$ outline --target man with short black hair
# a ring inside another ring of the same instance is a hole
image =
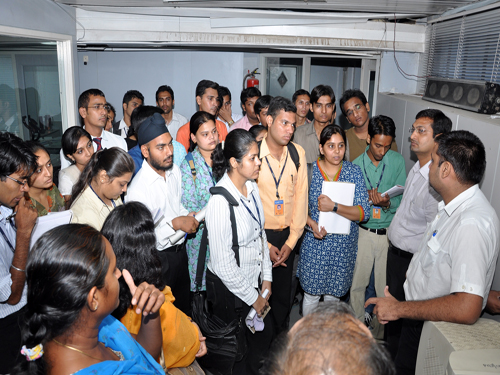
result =
[[[308,91],[303,89],[299,89],[294,93],[292,97],[292,101],[295,105],[297,109],[296,120],[296,128],[297,128],[305,124],[309,124],[312,122],[306,117],[309,112],[310,108],[310,95]]]
[[[368,144],[364,153],[354,160],[353,164],[358,165],[362,170],[371,205],[370,219],[366,222],[359,224],[358,250],[350,293],[350,303],[357,318],[369,324],[371,319],[365,319],[365,293],[370,281],[370,276],[373,269],[374,275],[376,296],[383,297],[386,284],[387,253],[389,244],[386,232],[401,202],[402,194],[391,198],[381,194],[396,185],[404,186],[406,179],[405,161],[402,155],[389,149],[396,135],[396,127],[393,120],[389,117],[381,115],[373,117],[369,122],[367,140]],[[372,334],[378,339],[383,339],[383,328],[376,321],[371,323],[374,330]]]
[[[163,215],[155,226],[155,230],[158,254],[162,264],[162,274],[163,280],[171,289],[176,298],[174,305],[190,316],[190,279],[188,269],[188,260],[183,236],[177,243],[171,243],[170,237],[179,229],[187,233],[194,233],[198,226],[198,222],[194,217],[194,213],[189,213],[181,204],[182,182],[180,168],[173,163],[173,153],[172,138],[168,131],[163,118],[160,114],[156,113],[143,121],[138,131],[138,140],[144,159],[142,167],[130,184],[126,197],[126,202],[138,201],[144,204],[152,211],[158,208],[162,209]]]
[[[219,96],[221,99],[221,107],[219,111],[218,117],[217,119],[225,124],[228,132],[229,132],[231,126],[236,122],[240,120],[243,116],[239,114],[232,111],[232,99],[230,90],[224,86],[219,86],[218,90]]]
[[[120,136],[104,130],[107,120],[109,107],[104,94],[100,89],[88,89],[79,96],[78,103],[78,109],[80,117],[80,122],[84,129],[91,135],[95,152],[101,149],[114,147],[118,147],[126,151],[128,150],[125,139]],[[65,157],[61,148],[60,153],[61,169],[67,168],[71,165],[69,160]]]
[[[254,107],[257,100],[261,97],[261,93],[259,89],[255,87],[250,87],[243,90],[240,95],[241,106],[244,114],[243,118],[238,121],[231,127],[230,131],[240,128],[243,129],[248,130],[254,125],[259,125],[260,121],[256,114]]]
[[[398,354],[395,361],[399,374],[409,374],[414,373],[423,320],[444,321],[462,324],[472,324],[476,322],[485,306],[494,275],[499,249],[500,222],[494,209],[479,188],[486,166],[486,154],[484,146],[478,137],[467,131],[454,131],[437,137],[431,156],[431,162],[429,170],[429,183],[444,199],[439,204],[437,215],[427,227],[418,249],[409,266],[404,287],[406,301],[399,302],[386,290],[386,298],[372,298],[366,302],[376,304],[374,311],[381,322],[404,319]]]
[[[144,97],[139,91],[135,90],[130,90],[125,93],[123,98],[122,105],[123,113],[124,117],[120,121],[113,124],[113,133],[119,135],[123,138],[126,138],[128,135],[129,128],[131,124],[130,117],[134,109],[142,105],[144,101]]]
[[[349,89],[344,92],[340,100],[339,105],[342,112],[352,126],[351,128],[346,131],[346,136],[348,143],[348,148],[349,152],[346,157],[349,161],[353,161],[363,153],[367,145],[368,130],[370,106],[363,92],[357,89]],[[397,152],[396,139],[394,139],[390,149]]]
[[[179,128],[184,124],[188,122],[186,118],[180,114],[175,112],[173,109],[175,105],[174,92],[170,86],[166,85],[161,85],[157,90],[155,95],[156,99],[156,106],[163,110],[162,116],[165,120],[165,122],[173,139],[176,139],[176,135]]]
[[[26,270],[31,234],[37,219],[37,212],[33,207],[30,199],[25,198],[25,193],[29,192],[28,180],[37,166],[36,157],[20,138],[10,133],[0,133],[0,331],[2,335],[0,342],[0,374],[7,374],[11,372],[13,366],[20,355],[21,343],[22,309],[27,303]]]
[[[319,148],[319,142],[321,131],[335,119],[335,95],[332,88],[327,85],[317,85],[311,92],[311,97],[310,109],[313,113],[314,119],[310,124],[306,124],[296,129],[294,136],[294,141],[298,143],[305,150],[307,163],[312,163],[316,161],[320,155]]]
[[[266,120],[268,128],[268,134],[261,142],[259,157],[262,161],[261,170],[257,181],[264,209],[266,234],[270,251],[270,257],[273,264],[273,292],[270,299],[271,313],[273,317],[275,330],[278,333],[287,329],[291,303],[290,299],[292,279],[293,263],[295,255],[295,247],[304,230],[307,217],[307,170],[304,150],[298,145],[290,142],[294,129],[296,108],[290,100],[279,96],[273,98],[270,103]]]
[[[267,124],[266,119],[269,106],[271,101],[273,97],[269,95],[264,95],[260,97],[259,98],[255,103],[254,108],[255,113],[260,122],[260,125],[266,126],[267,128]]]
[[[219,111],[220,102],[218,90],[219,86],[217,83],[209,80],[202,80],[197,84],[196,91],[196,100],[199,110],[200,111],[204,111],[216,116],[218,109]],[[189,149],[190,145],[190,134],[189,121],[178,130],[176,138],[177,142],[181,143],[185,147],[186,153]],[[219,134],[219,141],[224,141],[228,132],[226,126],[223,122],[216,120],[216,128]]]

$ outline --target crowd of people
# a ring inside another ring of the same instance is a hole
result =
[[[48,150],[39,142],[25,142],[9,132],[0,134],[0,327],[0,373],[33,374],[115,374],[204,373],[202,358],[210,355],[204,332],[191,317],[194,293],[205,294],[209,312],[227,324],[239,320],[237,360],[221,374],[282,374],[315,373],[414,374],[422,323],[428,319],[473,324],[485,308],[496,314],[500,309],[499,292],[490,291],[499,250],[499,219],[479,187],[486,165],[485,149],[480,139],[468,131],[452,131],[452,121],[437,108],[419,111],[410,130],[411,151],[419,158],[407,176],[404,158],[397,152],[396,125],[388,115],[369,116],[370,106],[363,92],[351,88],[342,94],[339,108],[352,127],[346,130],[336,124],[336,97],[330,86],[319,85],[311,91],[298,90],[291,99],[262,95],[256,86],[244,89],[240,96],[243,117],[232,112],[231,91],[213,81],[201,80],[194,93],[198,110],[189,119],[175,112],[174,89],[165,85],[157,88],[155,105],[145,105],[142,93],[130,89],[123,97],[123,119],[115,121],[116,111],[100,89],[90,89],[80,95],[78,103],[81,124],[67,129],[62,136],[61,167],[57,180]],[[50,229],[31,246],[29,241],[38,216],[71,209],[71,223]],[[352,197],[337,202],[325,187],[352,186]],[[300,291],[303,318],[290,330],[290,312]],[[347,222],[345,231],[325,228],[323,217]],[[251,330],[246,328],[246,316],[255,309]],[[204,260],[200,247],[208,247]],[[199,268],[204,276],[198,283]]]

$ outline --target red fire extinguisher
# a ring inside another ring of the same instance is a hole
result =
[[[258,68],[257,68],[252,71],[253,72],[248,71],[248,75],[247,73],[244,77],[243,84],[243,89],[245,89],[245,81],[246,83],[246,88],[254,87],[258,89],[259,87],[259,80],[254,76],[257,74],[261,74],[257,72]]]

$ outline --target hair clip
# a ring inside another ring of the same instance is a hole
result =
[[[21,350],[21,354],[25,355],[27,361],[34,361],[42,357],[44,353],[43,349],[43,345],[40,343],[34,347],[30,349],[29,349],[24,345],[23,345]]]
[[[224,150],[224,147],[225,141],[221,141],[221,149]]]

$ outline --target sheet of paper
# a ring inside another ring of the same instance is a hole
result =
[[[322,194],[327,195],[332,201],[343,205],[352,206],[354,201],[355,184],[352,183],[324,181],[322,188]],[[324,227],[328,233],[343,234],[349,234],[351,221],[333,212],[320,212],[318,224],[320,228]]]
[[[386,191],[380,195],[383,197],[388,194],[390,198],[392,198],[401,194],[403,194],[405,187],[400,185],[396,185],[394,186]]]
[[[32,232],[30,243],[30,250],[35,243],[43,234],[52,229],[61,225],[68,224],[70,223],[73,213],[71,210],[66,210],[66,211],[50,213],[48,215],[42,216],[37,219],[36,223]]]

